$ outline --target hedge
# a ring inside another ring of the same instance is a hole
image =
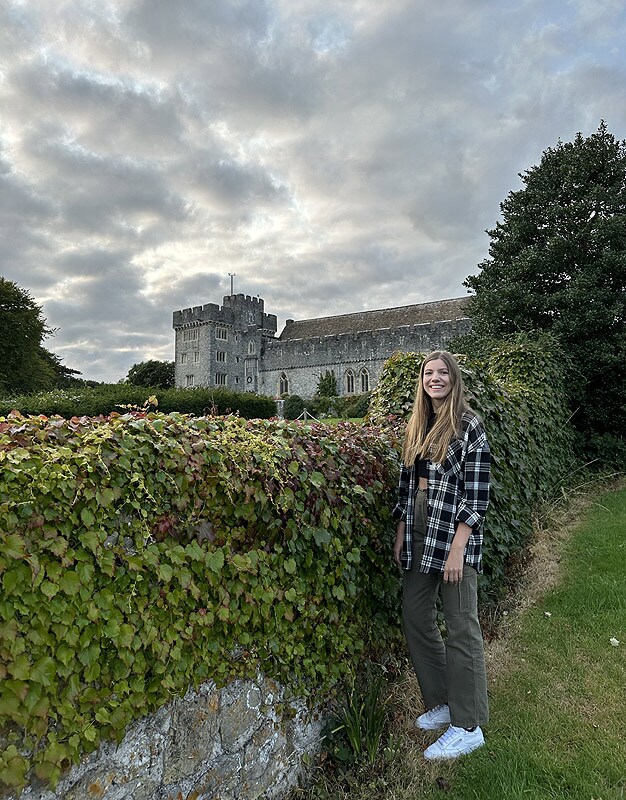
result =
[[[504,587],[508,560],[531,537],[533,518],[540,506],[569,484],[575,463],[573,446],[574,434],[568,420],[567,402],[558,349],[551,339],[521,336],[495,343],[483,361],[473,360],[465,354],[458,356],[471,405],[484,421],[492,453],[492,485],[490,506],[486,518],[484,542],[484,575],[481,581],[481,593],[498,595]],[[396,434],[402,438],[406,421],[411,411],[420,368],[425,354],[397,353],[386,362],[381,378],[372,396],[368,418],[370,422],[395,426]]]
[[[167,389],[159,389],[152,387],[137,387],[127,383],[121,383],[59,390],[37,394],[0,398],[0,416],[5,416],[13,410],[29,415],[61,416],[68,419],[73,417],[106,415],[130,407],[140,408],[151,406],[166,413],[173,412],[196,415],[236,413],[248,419],[274,417],[277,412],[275,401],[271,398],[247,392],[235,392],[223,388],[211,389],[202,387]]]
[[[62,771],[105,738],[121,739],[129,723],[208,678],[222,684],[237,676],[253,676],[259,667],[303,696],[335,684],[365,651],[399,642],[399,581],[389,555],[392,529],[388,487],[396,481],[397,462],[389,437],[379,430],[344,423],[334,428],[320,425],[155,413],[129,413],[99,418],[26,418],[16,414],[0,421],[0,514],[4,522],[0,540],[0,783],[18,789],[36,777],[54,786]]]

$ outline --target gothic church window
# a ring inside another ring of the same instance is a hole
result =
[[[361,393],[369,392],[369,374],[367,369],[363,368],[360,373],[360,389]]]
[[[285,373],[283,372],[280,377],[279,384],[279,395],[281,396],[284,394],[289,394],[289,382],[287,377]]]
[[[353,371],[350,369],[345,372],[345,388],[346,394],[355,394],[355,376]]]

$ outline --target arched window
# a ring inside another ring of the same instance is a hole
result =
[[[282,396],[284,394],[289,394],[289,382],[287,377],[285,373],[283,372],[280,377],[279,382],[279,396]]]
[[[345,388],[346,394],[355,394],[355,376],[353,371],[350,369],[345,372]]]
[[[367,369],[363,368],[360,373],[360,389],[361,393],[369,392],[369,374]]]
[[[254,355],[256,351],[256,348],[254,340],[250,340],[248,344],[248,354],[250,355]]]

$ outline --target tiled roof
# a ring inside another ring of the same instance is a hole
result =
[[[468,317],[464,310],[469,298],[465,297],[432,302],[363,312],[296,321],[287,324],[280,335],[280,340],[302,339],[347,333],[371,331],[381,329],[463,318]]]

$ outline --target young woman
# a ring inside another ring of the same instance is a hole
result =
[[[483,424],[465,401],[462,377],[456,358],[446,351],[437,351],[427,355],[422,365],[413,409],[404,440],[398,502],[394,510],[397,530],[393,552],[394,560],[403,570],[403,621],[410,654],[427,711],[416,720],[417,727],[427,730],[448,729],[423,753],[427,759],[449,759],[470,752],[485,743],[480,726],[489,720],[483,640],[477,613],[477,574],[482,571],[482,526],[489,499],[490,451]],[[447,631],[445,644],[436,621],[436,601],[440,594]]]

